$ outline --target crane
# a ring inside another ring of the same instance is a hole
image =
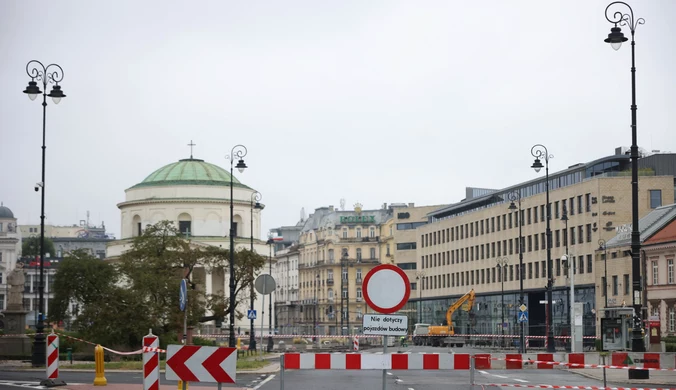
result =
[[[452,340],[444,340],[447,336],[451,336],[455,335],[454,325],[452,319],[453,313],[459,309],[466,311],[471,311],[475,301],[475,293],[473,288],[448,307],[446,314],[446,325],[433,326],[429,326],[428,331],[433,345],[438,345],[449,344],[462,346],[461,342],[457,343]]]

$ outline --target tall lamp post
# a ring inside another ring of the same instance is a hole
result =
[[[575,303],[574,294],[574,286],[575,264],[575,257],[569,255],[568,218],[567,208],[564,199],[563,204],[563,211],[560,220],[565,222],[564,236],[565,240],[565,255],[560,259],[567,264],[568,274],[570,281],[568,315],[570,326],[570,340],[571,352],[576,352],[572,349],[574,345],[574,320],[572,316],[574,301]]]
[[[235,249],[234,241],[234,237],[236,233],[234,225],[234,205],[233,184],[234,173],[233,168],[236,167],[241,174],[247,167],[243,159],[247,153],[246,147],[242,145],[237,145],[231,149],[231,154],[226,156],[226,159],[230,160],[231,169],[230,170],[230,226],[229,230],[230,242],[229,254],[230,260],[229,269],[230,273],[229,284],[229,317],[230,322],[229,329],[229,347],[234,348],[236,345],[234,325],[235,321],[235,307],[236,303],[235,296],[235,284],[234,253]],[[239,160],[235,166],[234,163],[235,159]]]
[[[347,310],[348,332],[349,330],[349,282],[346,277],[343,276],[347,269],[348,263],[348,251],[343,251],[341,258],[341,316],[340,327],[341,325],[340,334],[341,336],[345,334],[343,332],[345,317],[346,317],[345,302],[347,299]],[[346,289],[347,287],[347,294],[343,294]],[[347,286],[345,285],[347,282]],[[349,271],[348,274],[349,277]]]
[[[637,128],[636,81],[635,75],[636,71],[635,62],[635,42],[634,37],[637,26],[646,22],[643,18],[635,19],[632,8],[625,2],[617,1],[611,3],[606,7],[605,14],[606,19],[614,26],[604,41],[610,44],[614,50],[619,50],[623,42],[628,41],[617,24],[628,26],[631,34],[631,118],[632,140],[630,151],[631,156],[632,188],[632,225],[631,242],[632,264],[632,292],[634,312],[634,322],[632,328],[632,352],[645,352],[645,345],[642,335],[643,327],[642,318],[644,314],[642,310],[642,296],[640,250],[641,245],[640,240],[638,196],[638,163]],[[629,379],[647,379],[650,371],[631,369],[628,374]],[[630,10],[628,14],[616,10],[610,18],[609,11],[610,7],[617,4],[625,6]]]
[[[511,203],[508,208],[509,210],[518,212],[519,230],[519,273],[520,291],[519,306],[524,305],[525,304],[524,295],[523,283],[525,272],[523,262],[523,241],[521,215],[521,198],[520,191],[516,190],[508,194],[508,197]],[[525,353],[525,323],[520,321],[520,353]]]
[[[58,83],[62,81],[64,74],[63,69],[57,64],[52,64],[45,66],[39,61],[35,60],[30,60],[26,66],[26,71],[31,80],[26,88],[23,92],[27,94],[30,100],[35,100],[39,94],[43,94],[42,149],[42,158],[41,181],[35,188],[37,192],[41,188],[40,265],[38,292],[38,316],[36,326],[36,333],[33,346],[32,361],[32,367],[40,367],[46,365],[46,346],[44,332],[44,259],[45,252],[44,235],[45,207],[45,176],[46,154],[46,118],[47,96],[51,97],[54,103],[58,104],[62,98],[66,97]],[[51,91],[47,95],[47,84],[54,83]],[[37,82],[42,82],[43,90],[40,90]]]
[[[546,213],[546,244],[547,276],[548,276],[547,285],[547,352],[555,352],[554,340],[552,323],[553,321],[553,298],[552,294],[553,284],[552,268],[551,249],[551,230],[550,225],[551,215],[551,211],[549,195],[549,188],[548,167],[549,159],[554,157],[549,154],[547,148],[540,144],[536,144],[531,149],[531,153],[535,160],[531,167],[537,172],[541,170],[543,166],[541,159],[545,159],[545,167]]]
[[[506,257],[503,258],[497,258],[496,260],[498,269],[500,273],[501,289],[501,332],[502,336],[500,345],[504,345],[504,334],[505,316],[504,309],[505,305],[504,296],[504,281],[506,274],[506,268],[510,260]]]
[[[423,283],[423,279],[426,274],[424,270],[420,270],[416,271],[416,279],[417,283],[416,287],[418,291],[418,323],[422,323],[422,305],[421,296]]]
[[[320,281],[320,274],[318,273],[316,274],[315,283],[315,287],[313,315],[313,333],[311,333],[315,336],[313,341],[316,341],[317,329],[317,316],[318,306],[317,308],[318,302],[318,293]]]
[[[267,347],[267,352],[271,352],[273,348],[272,327],[272,300],[274,295],[270,294],[270,299],[268,304],[269,314],[269,333]],[[272,278],[272,247],[274,243],[274,240],[271,236],[266,242],[269,246],[269,274]]]
[[[604,279],[603,292],[605,300],[604,305],[604,309],[607,309],[608,305],[608,296],[607,287],[608,283],[607,276],[607,252],[606,241],[603,239],[599,239],[598,243],[599,245],[599,250],[603,250],[604,252]]]
[[[251,195],[251,214],[250,223],[251,227],[250,242],[250,249],[253,254],[254,250],[254,230],[253,226],[254,216],[254,209],[261,210],[265,207],[259,203],[262,198],[262,196],[258,191],[254,191]],[[253,317],[250,321],[250,339],[249,350],[255,351],[256,349],[255,333],[254,324],[254,320]],[[250,290],[250,309],[253,313],[254,307],[254,285],[252,282]],[[252,281],[254,280],[253,269],[252,270],[252,276],[251,274]]]

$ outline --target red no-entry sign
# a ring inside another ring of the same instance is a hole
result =
[[[387,314],[393,313],[401,309],[408,301],[410,294],[410,282],[403,270],[396,266],[389,264],[384,264],[376,267],[369,271],[365,277],[363,284],[364,298],[369,307],[380,313]]]

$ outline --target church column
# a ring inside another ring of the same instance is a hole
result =
[[[213,276],[211,268],[205,268],[205,284],[206,282],[205,293],[208,294],[213,294],[213,284],[212,286],[213,280]]]

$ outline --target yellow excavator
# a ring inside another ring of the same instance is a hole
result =
[[[431,325],[427,327],[426,344],[434,346],[443,346],[447,345],[452,346],[462,347],[465,341],[464,338],[456,337],[451,337],[455,335],[454,324],[452,320],[453,313],[459,309],[466,311],[471,311],[475,301],[475,291],[472,289],[448,307],[446,314],[446,325],[433,326]]]

